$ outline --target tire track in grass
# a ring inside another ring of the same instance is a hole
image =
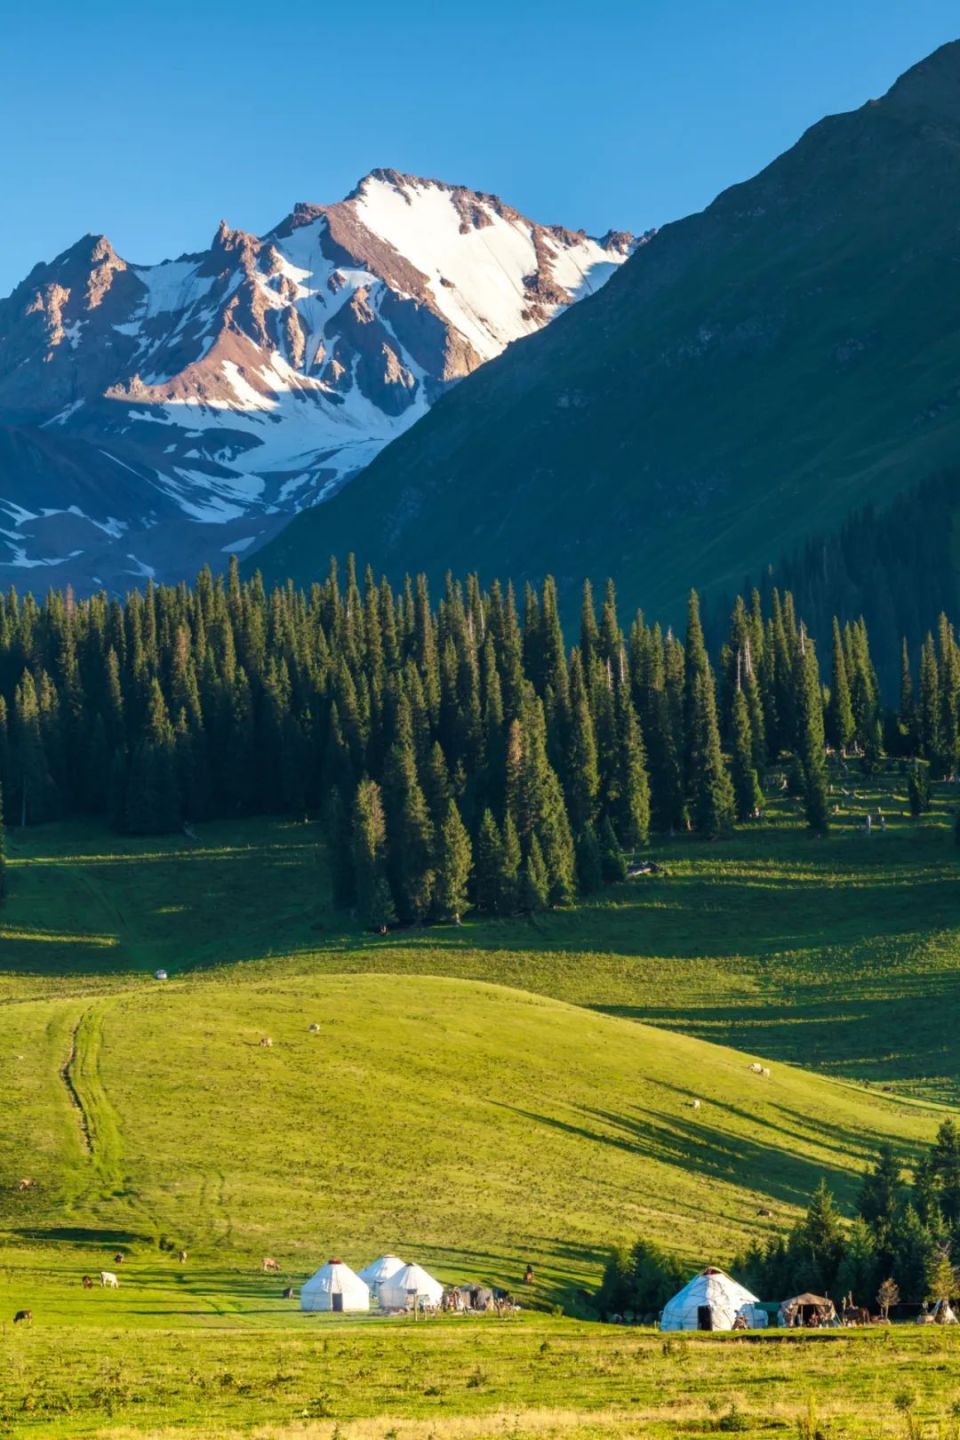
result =
[[[74,1074],[77,1063],[77,1036],[83,1018],[82,1015],[70,1029],[70,1048],[67,1057],[60,1067],[60,1076],[65,1086],[70,1104],[76,1115],[84,1149],[88,1156],[92,1156],[93,1148],[88,1119],[74,1080]]]
[[[122,1163],[123,1147],[119,1119],[109,1098],[100,1071],[100,1059],[103,1040],[103,1008],[91,1005],[82,1014],[72,1031],[71,1048],[61,1073],[69,1095],[79,1114],[79,1121],[87,1152],[93,1167],[99,1187],[105,1194],[122,1195],[125,1191]]]

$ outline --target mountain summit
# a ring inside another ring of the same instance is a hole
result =
[[[960,188],[960,43],[952,43],[908,71],[883,98],[818,123],[759,175],[724,192],[703,212],[661,229],[600,293],[465,381],[329,505],[301,517],[262,553],[266,575],[313,575],[327,553],[349,551],[393,574],[422,568],[438,579],[446,568],[522,578],[552,571],[569,595],[583,574],[616,577],[624,601],[676,618],[690,583],[729,593],[814,533],[833,533],[852,511],[870,502],[880,506],[960,459],[960,233],[952,200]]]
[[[103,236],[87,236],[47,265],[38,265],[0,308],[0,575],[47,566],[46,581],[120,586],[139,576],[177,577],[256,544],[298,510],[332,494],[387,443],[421,417],[444,391],[581,297],[595,292],[632,251],[633,236],[612,232],[600,239],[530,221],[494,196],[389,170],[375,170],[346,199],[333,205],[300,204],[263,238],[221,224],[207,250],[148,267],[126,262]]]

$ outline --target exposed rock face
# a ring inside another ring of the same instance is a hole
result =
[[[366,177],[346,200],[329,206],[302,204],[262,239],[221,222],[208,250],[154,266],[130,265],[100,236],[88,236],[48,265],[39,265],[0,306],[0,426],[8,427],[0,452],[0,581],[17,569],[50,566],[43,583],[69,580],[81,589],[155,571],[163,576],[187,574],[201,558],[222,562],[224,551],[248,549],[273,532],[291,512],[327,497],[427,410],[440,393],[575,300],[598,289],[632,250],[632,237],[613,231],[601,242],[563,228],[538,226],[493,196],[381,169]],[[72,508],[70,553],[55,553],[37,535],[53,533],[48,518]],[[190,531],[177,558],[177,520]]]

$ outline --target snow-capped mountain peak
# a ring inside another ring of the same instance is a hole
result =
[[[343,201],[330,205],[301,204],[262,238],[220,223],[208,250],[151,266],[126,262],[103,236],[87,236],[48,265],[39,265],[0,307],[0,423],[18,430],[0,435],[0,570],[45,564],[82,586],[146,573],[185,574],[199,561],[249,547],[276,530],[290,512],[325,499],[427,410],[444,389],[603,284],[634,248],[633,236],[612,231],[601,239],[529,220],[494,196],[389,170],[374,170]]]

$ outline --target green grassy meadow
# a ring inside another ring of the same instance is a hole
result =
[[[863,1168],[883,1140],[893,1141],[907,1164],[958,1099],[959,854],[947,827],[955,797],[946,789],[920,823],[908,818],[896,774],[844,797],[829,840],[809,840],[791,801],[777,800],[760,826],[713,845],[680,838],[650,847],[668,873],[624,883],[590,904],[530,921],[483,922],[365,936],[331,906],[318,826],[267,820],[199,826],[197,836],[138,842],[87,824],[54,825],[9,835],[9,895],[0,927],[0,1435],[280,1434],[380,1436],[743,1433],[906,1434],[906,1424],[954,1425],[960,1339],[905,1330],[815,1339],[661,1337],[588,1323],[586,1306],[610,1242],[645,1234],[677,1250],[689,1264],[727,1263],[747,1239],[789,1226],[822,1176],[849,1208]],[[386,1248],[419,1260],[444,1280],[478,1279],[516,1288],[528,1260],[537,1274],[517,1319],[339,1320],[303,1316],[282,1294],[335,1251],[357,1268]],[[118,1292],[79,1285],[124,1252]],[[864,835],[861,814],[883,809],[887,830]],[[280,1275],[260,1273],[264,1254],[279,1260]],[[27,1307],[34,1324],[11,1326],[14,1310]],[[747,1069],[756,1057],[771,1067],[768,1079]]]

